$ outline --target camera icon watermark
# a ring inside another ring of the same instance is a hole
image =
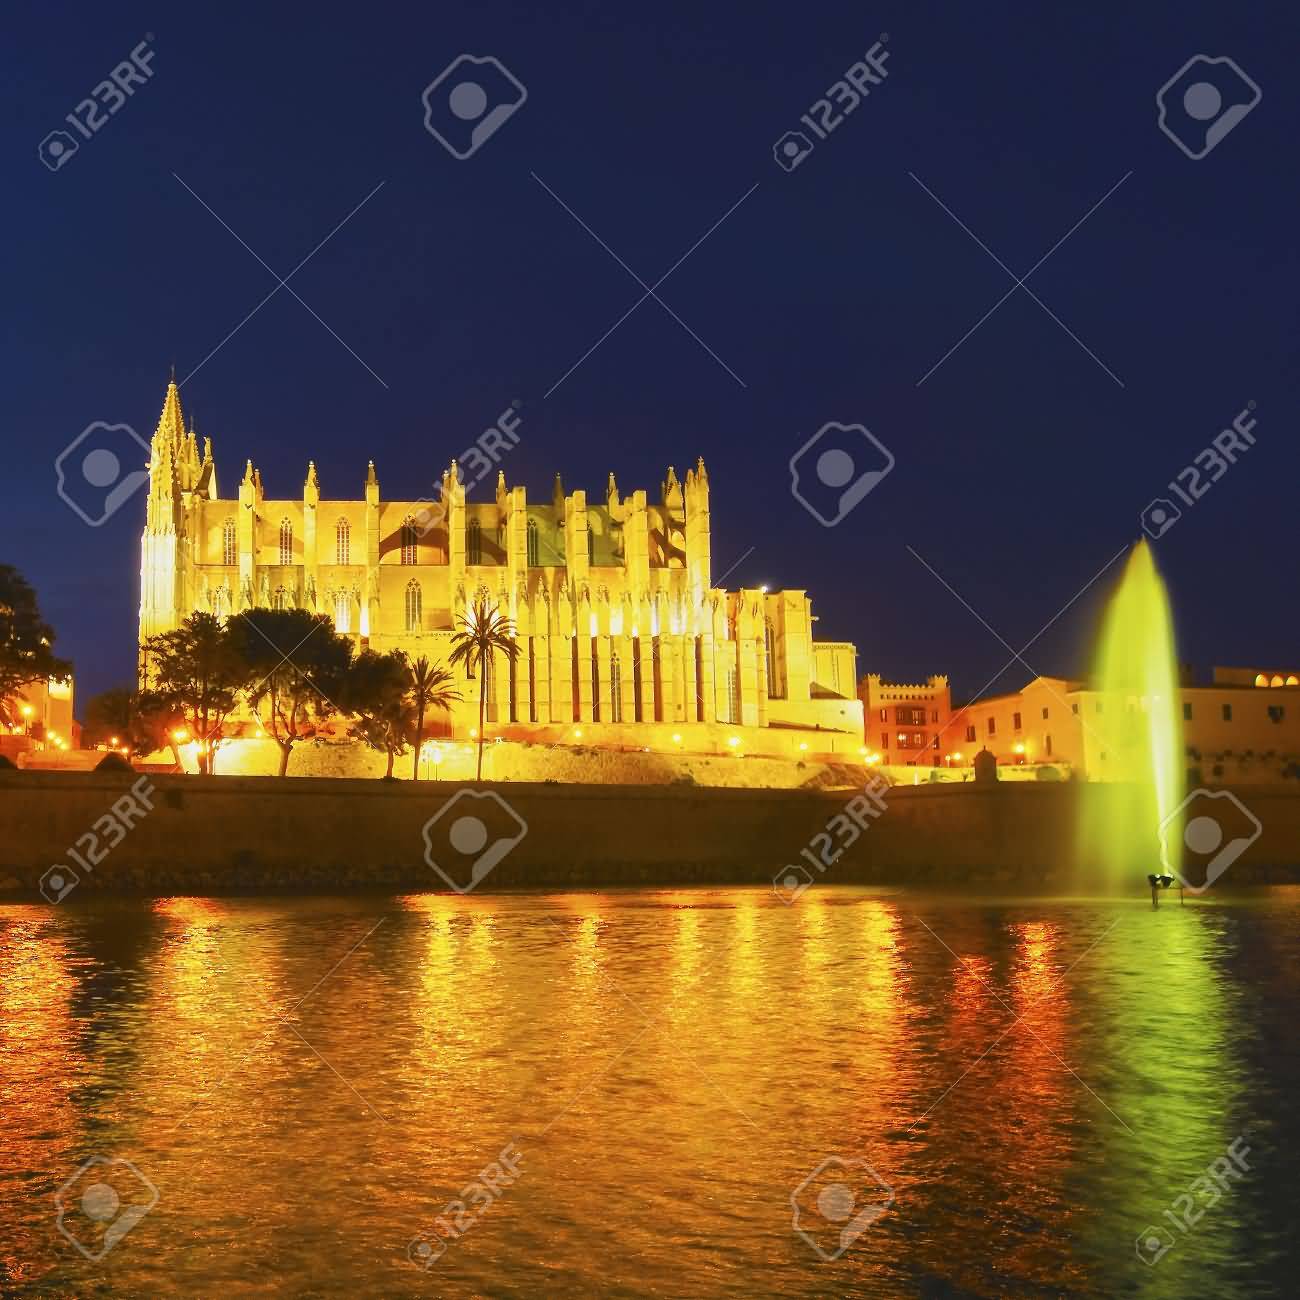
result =
[[[1191,160],[1202,160],[1257,106],[1263,96],[1259,85],[1233,60],[1225,56],[1217,58],[1199,54],[1189,59],[1157,92],[1158,126]]]
[[[52,171],[57,171],[69,162],[80,146],[69,132],[57,129],[47,135],[38,146],[38,156],[43,164]]]
[[[814,883],[815,877],[804,867],[797,865],[789,865],[781,869],[773,879],[773,891],[786,905],[791,904]]]
[[[824,527],[836,526],[894,469],[895,458],[879,439],[861,424],[846,424],[833,421],[824,424],[788,461],[792,479],[792,495]]]
[[[527,89],[500,61],[491,56],[479,57],[463,54],[456,59],[425,88],[421,98],[425,107],[424,126],[457,159],[464,160],[473,155],[527,100]]]
[[[813,150],[814,146],[811,140],[801,131],[787,131],[776,143],[773,152],[775,161],[787,172],[791,172],[801,165]]]
[[[139,466],[139,453],[143,450],[146,465],[151,445],[126,424],[107,424],[96,421],[88,426],[55,459],[58,495],[84,522],[93,527],[102,526],[148,479],[148,469]]]
[[[80,882],[80,878],[75,871],[58,863],[47,869],[40,879],[39,890],[48,902],[56,904],[62,901]]]
[[[122,1158],[95,1156],[87,1160],[55,1194],[58,1230],[84,1256],[93,1262],[101,1260],[149,1213],[159,1200],[158,1188],[133,1164]]]
[[[435,1234],[418,1236],[408,1244],[407,1252],[409,1260],[422,1270],[427,1271],[436,1263],[447,1250],[447,1243]]]
[[[504,799],[493,791],[478,792],[462,788],[424,824],[425,861],[455,892],[469,893],[527,835],[527,824]]]
[[[1136,1255],[1143,1263],[1149,1266],[1156,1264],[1175,1244],[1175,1236],[1167,1229],[1153,1225],[1141,1231],[1136,1240]]]
[[[1159,539],[1182,517],[1182,513],[1174,503],[1166,498],[1156,498],[1141,512],[1140,519],[1143,530],[1153,540]]]
[[[796,1234],[805,1240],[821,1259],[828,1262],[837,1259],[893,1205],[893,1189],[863,1160],[829,1156],[790,1194],[793,1213],[792,1225]]]
[[[1210,791],[1199,788],[1189,793],[1179,806],[1160,823],[1161,860],[1165,868],[1179,879],[1185,889],[1198,894],[1210,888],[1262,833],[1262,824],[1230,790]]]
[[[410,515],[410,525],[415,531],[419,539],[423,539],[430,533],[444,524],[447,512],[445,504],[441,501],[420,497],[417,501],[418,508]]]

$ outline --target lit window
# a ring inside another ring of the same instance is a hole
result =
[[[412,579],[407,585],[405,593],[405,630],[412,633],[420,631],[422,626],[422,591],[419,583]]]
[[[341,634],[348,634],[351,630],[351,601],[349,595],[345,592],[340,592],[336,595],[334,606],[335,630]]]
[[[336,523],[336,556],[335,563],[339,565],[347,565],[351,563],[350,556],[350,525],[347,519],[341,517]]]
[[[289,598],[287,589],[283,586],[278,586],[275,591],[273,601],[274,609],[283,611],[289,609]]]
[[[293,565],[293,527],[291,521],[286,518],[281,521],[279,531],[279,565],[284,566]]]
[[[222,564],[229,566],[235,566],[238,562],[237,531],[235,520],[228,519],[223,523],[222,536]]]

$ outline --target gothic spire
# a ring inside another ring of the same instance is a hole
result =
[[[160,418],[154,437],[167,443],[173,453],[185,444],[186,434],[179,392],[174,375],[168,385]]]

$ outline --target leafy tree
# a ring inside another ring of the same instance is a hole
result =
[[[347,671],[340,704],[344,711],[356,717],[352,732],[373,748],[387,756],[386,776],[392,778],[395,758],[406,752],[407,744],[415,729],[415,712],[409,693],[411,682],[411,668],[406,656],[400,652],[382,654],[367,650],[353,659]]]
[[[495,605],[489,606],[485,597],[478,597],[468,614],[459,616],[460,630],[454,633],[449,661],[453,664],[463,664],[471,677],[477,669],[480,680],[477,780],[481,781],[487,682],[496,654],[503,654],[512,665],[520,653],[513,625],[508,617],[500,613]]]
[[[424,737],[424,724],[427,710],[434,708],[449,709],[451,704],[463,698],[460,693],[453,685],[453,677],[450,671],[440,666],[432,667],[426,657],[422,656],[409,665],[409,697],[415,717],[413,779],[418,781],[420,750]]]
[[[170,705],[180,716],[198,746],[198,763],[201,774],[214,771],[216,752],[224,738],[224,728],[252,674],[241,639],[229,624],[209,612],[193,612],[177,628],[148,638],[143,649],[155,707]]]
[[[35,592],[14,567],[0,564],[0,721],[12,726],[17,724],[22,713],[16,697],[24,686],[50,679],[65,680],[72,675],[73,667],[70,661],[55,656],[52,649],[55,632],[41,617]]]
[[[336,633],[331,618],[301,609],[278,610],[258,607],[247,611],[229,623],[252,675],[245,693],[251,707],[281,750],[279,775],[285,776],[294,744],[314,731],[314,724],[338,713],[352,653],[350,640]]]
[[[116,687],[91,697],[85,707],[84,741],[88,744],[110,743],[117,736],[119,747],[127,747],[132,757],[142,757],[165,748],[171,748],[179,763],[179,754],[172,733],[184,723],[184,716],[171,704],[161,699],[154,692],[139,692],[129,687]]]

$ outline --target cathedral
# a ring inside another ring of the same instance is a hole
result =
[[[805,591],[715,588],[711,567],[709,478],[702,459],[681,480],[670,466],[654,502],[643,489],[621,495],[612,472],[598,501],[579,489],[566,493],[557,473],[552,491],[537,501],[498,470],[493,499],[472,502],[454,459],[443,474],[437,499],[385,499],[372,461],[357,499],[324,498],[312,462],[297,498],[269,498],[252,460],[246,460],[236,496],[220,496],[211,441],[186,428],[178,388],[171,382],[151,445],[146,522],[142,538],[140,640],[175,627],[194,610],[231,618],[252,607],[301,608],[327,615],[358,650],[399,651],[445,664],[458,619],[482,596],[509,616],[521,646],[513,665],[501,660],[490,675],[488,713],[493,736],[630,747],[686,747],[717,752],[858,755],[864,738],[853,645],[815,640],[811,602]],[[477,724],[477,684],[461,683],[464,700],[446,721],[448,734],[468,738]]]

